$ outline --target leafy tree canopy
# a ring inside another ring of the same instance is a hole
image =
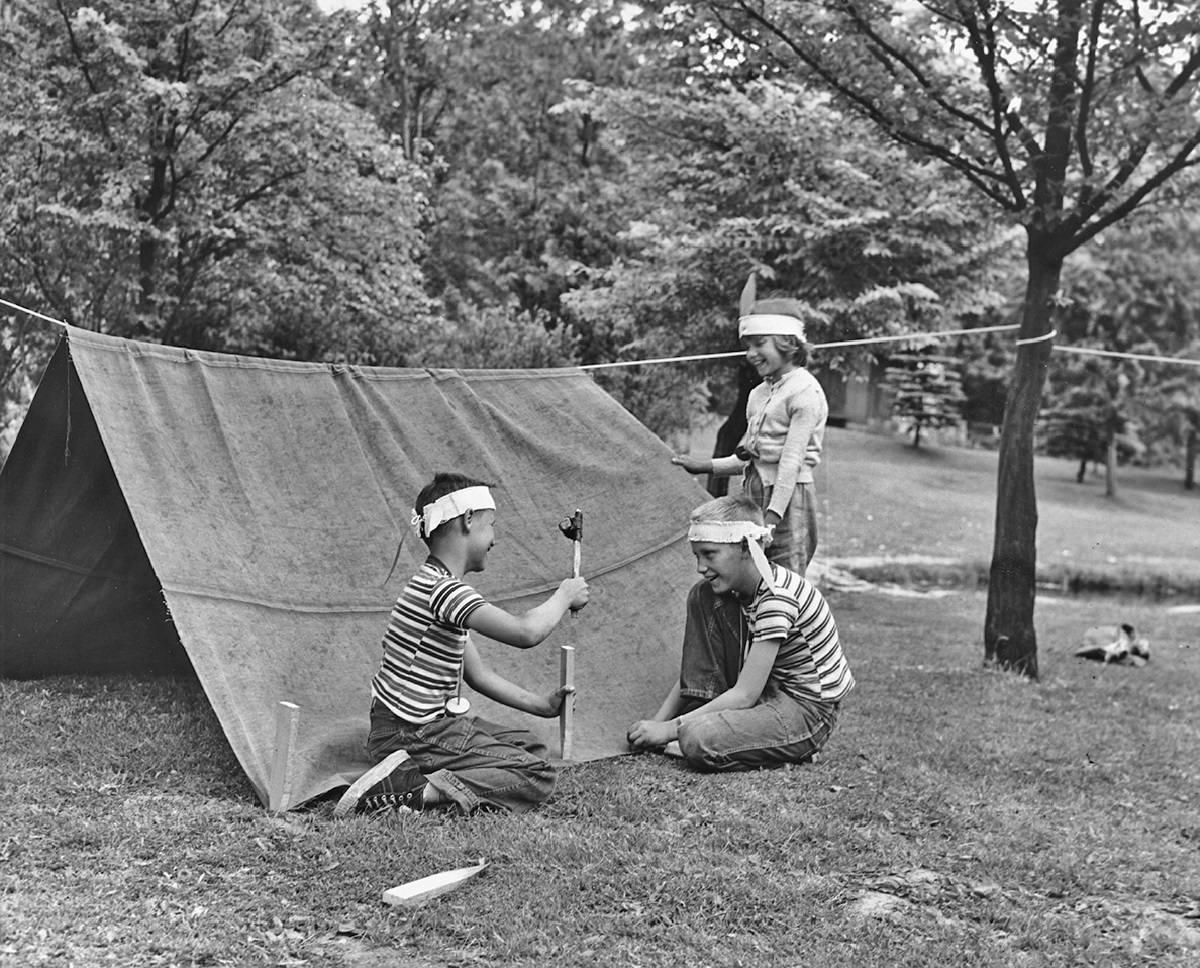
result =
[[[514,3],[397,0],[373,6],[349,38],[338,65],[337,86],[373,114],[432,175],[433,187],[427,228],[429,247],[423,262],[428,293],[444,300],[449,319],[466,318],[472,307],[510,305],[518,312],[559,322],[559,297],[574,286],[575,265],[606,265],[615,255],[624,199],[614,157],[606,152],[592,119],[556,113],[570,77],[602,82],[622,76],[634,62],[621,5],[573,0]]]
[[[1194,209],[1147,213],[1120,229],[1106,233],[1092,246],[1073,257],[1064,270],[1063,301],[1058,326],[1062,341],[1071,346],[1151,356],[1200,358],[1200,255],[1191,243],[1200,233],[1200,214]],[[1188,431],[1200,427],[1200,368],[1165,365],[1138,359],[1120,359],[1068,353],[1055,353],[1047,389],[1048,448],[1084,460],[1101,460],[1111,440],[1121,445],[1122,456],[1149,464],[1181,464]]]
[[[341,102],[317,79],[331,38],[312,3],[282,0],[230,5],[204,0],[183,4],[157,0],[93,3],[59,0],[52,3],[18,3],[0,66],[0,116],[6,143],[0,224],[6,287],[62,319],[112,333],[199,347],[308,358],[397,362],[427,310],[418,265],[426,186],[423,173],[381,137],[367,116]]]
[[[581,274],[586,283],[564,298],[584,339],[583,358],[601,360],[632,356],[692,354],[736,350],[735,303],[748,271],[758,272],[761,288],[776,288],[804,300],[811,307],[810,338],[815,342],[942,327],[949,320],[981,315],[1003,298],[982,271],[996,252],[1011,246],[1012,237],[989,229],[962,190],[929,165],[914,162],[903,149],[883,145],[870,130],[803,85],[780,80],[754,80],[747,83],[610,88],[576,83],[576,97],[561,108],[595,118],[627,167],[631,207],[623,254],[611,267]],[[667,427],[685,419],[689,403],[682,374],[647,370],[609,379],[627,404],[638,395],[679,404]],[[696,367],[689,379],[710,375],[721,410],[729,410],[731,367]],[[822,353],[821,362],[837,364],[842,357]]]

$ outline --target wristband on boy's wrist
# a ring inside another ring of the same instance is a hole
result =
[[[675,718],[674,724],[676,729],[677,739],[682,728],[683,720],[683,716],[679,716]]]

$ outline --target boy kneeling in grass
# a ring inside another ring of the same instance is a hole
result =
[[[384,639],[381,666],[373,680],[368,753],[377,763],[347,790],[335,808],[335,814],[404,808],[421,809],[445,803],[466,815],[482,807],[524,813],[550,797],[556,782],[556,770],[546,761],[546,747],[527,730],[499,725],[465,713],[469,704],[460,697],[462,679],[481,694],[507,706],[546,718],[556,716],[571,687],[559,687],[545,695],[537,695],[501,677],[485,663],[467,633],[470,628],[497,641],[523,649],[541,644],[568,611],[580,610],[588,601],[588,586],[584,578],[567,578],[545,602],[517,617],[491,604],[461,579],[466,573],[483,571],[495,538],[496,505],[487,485],[456,474],[439,474],[419,493],[412,521],[431,552],[420,570],[409,580],[395,604]]]
[[[677,739],[682,755],[693,768],[708,771],[740,771],[809,761],[826,743],[838,719],[840,702],[855,684],[841,648],[835,621],[822,594],[801,575],[766,560],[761,543],[770,533],[756,504],[743,498],[726,496],[703,504],[692,512],[689,539],[702,579],[689,592],[680,677],[653,718],[632,724],[627,737],[634,750],[658,749]]]

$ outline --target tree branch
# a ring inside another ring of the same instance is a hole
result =
[[[985,16],[982,30],[975,16],[976,8],[966,0],[956,0],[960,13],[962,26],[967,32],[969,44],[975,54],[982,78],[987,89],[993,118],[992,140],[1004,174],[1004,179],[1019,207],[1025,207],[1024,192],[1008,151],[1007,141],[1003,133],[1003,127],[1008,113],[1005,109],[1004,96],[998,81],[996,67],[996,40],[993,20]],[[1037,151],[1037,144],[1030,139],[1033,149]],[[1025,144],[1027,152],[1031,145]],[[1020,129],[1015,129],[1020,137]]]
[[[919,149],[957,171],[988,197],[1007,210],[1020,212],[1024,207],[1024,200],[1011,198],[1001,188],[1008,188],[1005,179],[990,168],[973,162],[945,146],[898,125],[895,119],[884,111],[866,94],[848,85],[802,46],[783,33],[781,28],[766,20],[756,12],[745,7],[744,0],[735,0],[741,10],[767,33],[775,37],[786,47],[827,86],[849,102],[853,108],[880,127],[885,134],[900,144]],[[723,16],[721,11],[715,6],[711,8],[716,19],[735,36],[751,46],[755,46],[755,41]]]
[[[1123,219],[1136,209],[1156,190],[1174,176],[1187,168],[1200,167],[1200,158],[1191,158],[1192,153],[1200,146],[1200,127],[1182,145],[1170,162],[1162,167],[1124,200],[1089,225],[1084,226],[1084,222],[1096,209],[1093,201],[1090,212],[1079,217],[1073,217],[1072,224],[1079,226],[1071,234],[1070,242],[1072,250],[1077,248],[1111,225]]]
[[[1090,117],[1092,96],[1095,85],[1095,71],[1105,0],[1093,0],[1091,17],[1089,23],[1085,72],[1081,87],[1080,99],[1076,125],[1076,147],[1079,154],[1080,166],[1085,178],[1090,180],[1094,172],[1089,147],[1087,128]],[[1085,205],[1091,195],[1092,189],[1089,183],[1084,184],[1081,195]]]
[[[1035,204],[1042,213],[1060,212],[1063,205],[1066,175],[1073,139],[1072,121],[1076,106],[1076,65],[1078,58],[1078,34],[1081,23],[1082,0],[1059,0],[1057,19],[1054,28],[1053,66],[1049,87],[1047,127],[1041,162],[1036,168]]]
[[[89,90],[97,96],[101,93],[91,73],[88,63],[80,46],[68,13],[63,7],[61,0],[56,0],[56,7],[63,20],[69,40],[72,52],[83,76]],[[97,118],[104,138],[110,151],[116,153],[118,149],[115,139],[110,130],[106,115],[101,111],[96,111]]]
[[[990,137],[994,137],[996,131],[974,115],[955,106],[938,93],[935,86],[918,66],[900,50],[886,41],[858,11],[857,5],[850,0],[840,0],[851,20],[865,38],[885,57],[899,64],[918,84],[925,92],[928,98],[950,116]]]
[[[1081,191],[1080,203],[1076,205],[1076,212],[1067,223],[1073,227],[1072,232],[1078,231],[1094,215],[1110,202],[1125,185],[1144,159],[1152,144],[1151,134],[1145,133],[1130,147],[1129,152],[1102,189],[1093,194],[1090,190]],[[1156,107],[1155,114],[1161,112],[1175,95],[1185,87],[1200,66],[1200,50],[1196,50],[1181,68],[1179,73],[1166,88]],[[1195,146],[1195,136],[1184,145],[1192,145],[1184,150],[1183,167],[1187,167],[1187,156]],[[1180,160],[1178,153],[1172,164]]]

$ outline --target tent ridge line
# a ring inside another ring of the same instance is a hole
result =
[[[585,378],[591,382],[591,378],[578,366],[562,366],[521,369],[517,368],[491,369],[474,369],[424,368],[424,372],[428,373],[434,380],[441,382],[452,379],[469,377],[472,382],[503,382],[513,380],[544,379]],[[398,378],[389,372],[364,374],[367,378],[385,380]]]
[[[356,364],[291,360],[214,352],[130,339],[65,325],[68,331],[67,342],[76,339],[99,351],[143,357],[150,357],[178,364],[198,364],[205,367],[299,373],[309,375],[344,375],[381,382],[429,379],[443,380],[467,377],[473,380],[500,381],[523,379],[558,379],[588,376],[579,366],[489,369],[419,367],[384,367]]]

